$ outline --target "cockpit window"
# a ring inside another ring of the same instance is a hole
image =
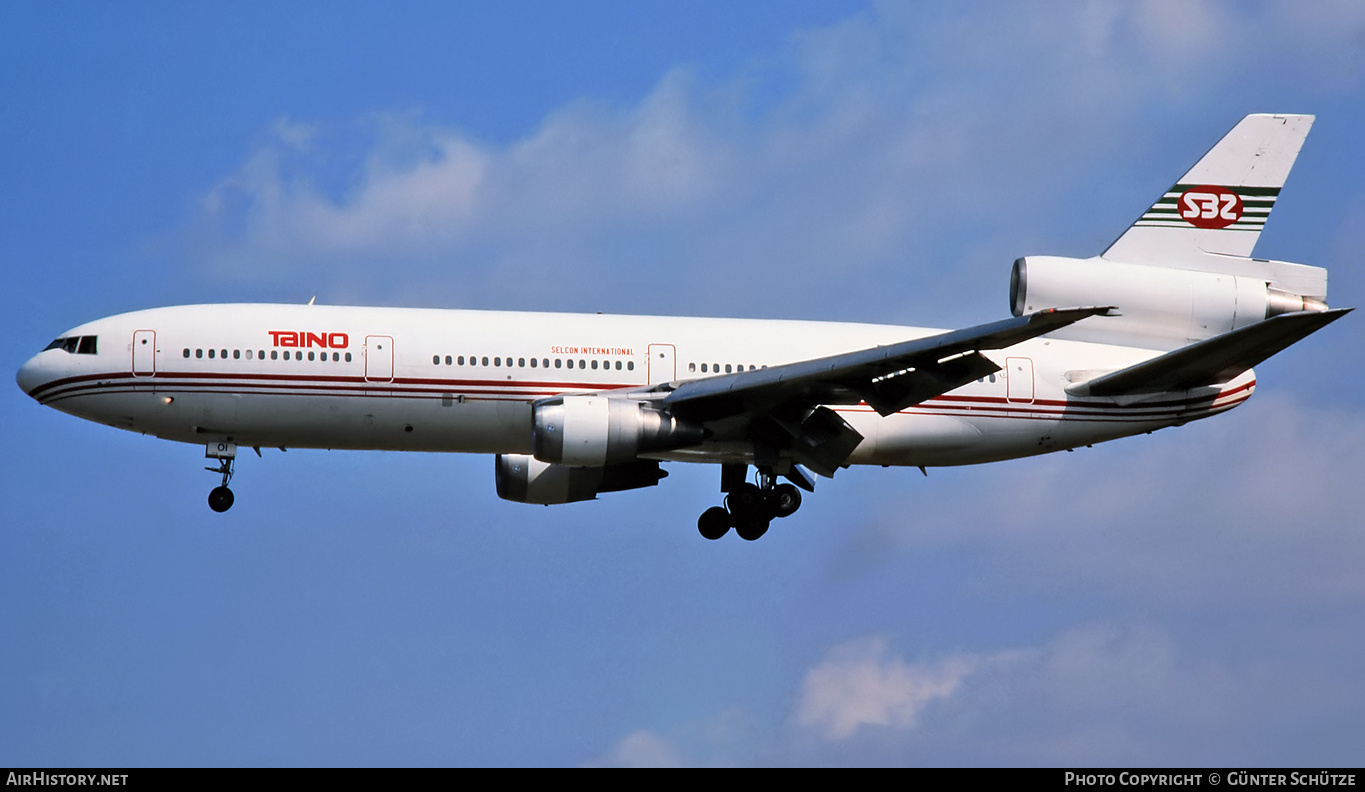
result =
[[[97,336],[74,336],[57,338],[48,345],[43,351],[58,349],[74,354],[97,354]]]

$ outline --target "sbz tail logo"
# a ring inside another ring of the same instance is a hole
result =
[[[1186,190],[1179,198],[1177,204],[1181,218],[1198,228],[1211,229],[1219,229],[1227,227],[1240,219],[1245,209],[1240,195],[1225,187],[1208,185],[1199,185]]]

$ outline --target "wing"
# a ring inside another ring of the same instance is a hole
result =
[[[1006,348],[1091,316],[1110,312],[1109,306],[1045,310],[1029,315],[898,343],[751,371],[657,386],[629,396],[653,398],[669,413],[688,420],[720,426],[719,432],[754,444],[756,465],[769,465],[782,470],[785,461],[802,464],[823,475],[831,477],[863,437],[826,405],[866,403],[884,417],[1000,370],[979,351]]]
[[[662,403],[676,413],[705,421],[742,413],[757,413],[779,405],[798,403],[810,406],[866,402],[884,417],[1000,370],[978,351],[1006,348],[1088,317],[1109,312],[1108,306],[1046,310],[1029,315],[898,343],[757,370],[687,381],[673,387]]]

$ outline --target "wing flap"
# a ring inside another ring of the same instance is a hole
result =
[[[864,438],[835,412],[821,405],[803,416],[785,415],[780,411],[761,416],[751,424],[749,435],[756,448],[756,464],[774,464],[780,454],[790,456],[795,463],[806,466],[820,475],[831,477]]]
[[[1318,312],[1306,311],[1283,314],[1176,350],[1136,365],[1067,387],[1067,393],[1076,396],[1122,396],[1184,390],[1197,387],[1223,384],[1351,311],[1348,307]]]
[[[927,366],[922,366],[865,382],[851,382],[846,386],[884,417],[960,387],[972,381],[999,371],[1000,367],[978,352],[973,351],[944,359]]]

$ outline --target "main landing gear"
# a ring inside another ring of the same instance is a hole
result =
[[[208,504],[213,511],[220,513],[227,511],[233,504],[235,499],[232,491],[227,486],[231,480],[236,452],[236,443],[225,442],[211,443],[206,446],[206,458],[218,459],[219,467],[205,467],[207,471],[221,474],[222,478],[220,486],[213,488],[208,497]]]
[[[727,493],[724,507],[718,506],[705,510],[698,520],[698,529],[702,536],[710,540],[720,539],[733,527],[739,537],[749,542],[756,540],[766,533],[773,519],[791,516],[801,505],[801,491],[790,483],[776,484],[771,469],[758,468],[756,485],[745,480],[746,465],[726,465],[722,467],[722,491]]]

